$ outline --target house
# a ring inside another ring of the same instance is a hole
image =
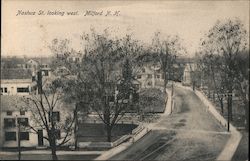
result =
[[[0,117],[0,146],[1,148],[5,147],[8,148],[13,147],[17,147],[18,145],[17,139],[18,137],[18,131],[17,124],[20,123],[23,125],[27,125],[30,124],[31,119],[30,121],[31,112],[27,111],[23,108],[20,108],[26,105],[24,103],[22,100],[21,102],[22,96],[15,95],[9,96],[5,95],[1,95],[1,105],[0,110],[1,108]],[[22,128],[20,128],[20,134],[21,146],[24,147],[34,146],[37,145],[37,136],[29,131],[25,130],[22,126]]]
[[[28,95],[32,92],[35,92],[36,90],[36,84],[35,77],[35,73],[28,69],[14,68],[9,68],[11,69],[3,68],[5,69],[1,69],[1,95]]]
[[[20,123],[20,139],[21,147],[32,148],[41,147],[45,147],[49,145],[49,142],[43,137],[47,135],[47,131],[40,126],[39,118],[33,110],[32,111],[33,107],[28,106],[23,99],[33,96],[25,96],[25,98],[23,96],[15,95],[9,96],[5,95],[1,95],[0,118],[0,148],[14,148],[18,147],[18,132],[19,128],[18,123]],[[65,121],[68,115],[74,113],[70,110],[73,109],[72,105],[63,102],[59,102],[54,111],[53,109],[52,117],[57,121],[59,125]],[[58,142],[62,141],[62,136],[66,135],[65,130],[64,132],[63,128],[57,131]],[[74,139],[72,135],[68,144],[72,144]],[[37,132],[32,129],[34,128]]]
[[[73,50],[72,52],[71,50],[71,54],[67,57],[68,62],[71,63],[78,63],[82,62],[82,57],[83,57],[81,53],[82,52],[77,52]]]
[[[158,66],[157,66],[146,65],[138,69],[136,76],[136,78],[140,83],[140,88],[159,88],[164,86],[164,76],[163,76],[161,68]]]
[[[25,64],[25,67],[33,71],[33,72],[37,72],[39,69],[39,63],[36,61],[32,59],[28,60]]]
[[[192,85],[192,72],[193,72],[197,69],[197,65],[194,63],[187,63],[185,66],[183,76],[182,84],[185,85]]]

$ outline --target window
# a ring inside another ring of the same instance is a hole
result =
[[[61,138],[61,134],[60,130],[56,130],[55,133],[55,135],[56,139],[60,139]]]
[[[141,79],[141,75],[137,75],[137,79]]]
[[[23,126],[28,126],[28,118],[18,118],[18,123]]]
[[[142,72],[145,73],[145,68],[142,68]]]
[[[1,93],[3,93],[3,88],[1,88]]]
[[[147,83],[149,87],[150,86],[152,85],[152,82],[149,82]]]
[[[12,115],[12,111],[7,111],[7,115],[10,116]]]
[[[43,74],[44,76],[48,76],[48,72],[49,74],[48,70],[43,70]]]
[[[6,94],[7,92],[7,88],[5,86],[4,91]]]
[[[150,74],[148,74],[148,78],[152,78],[152,75]]]
[[[25,115],[25,111],[23,110],[21,110],[20,113],[20,115]]]
[[[16,132],[5,132],[5,141],[16,141]]]
[[[73,58],[71,56],[69,59],[69,62],[73,62]]]
[[[29,140],[29,132],[20,132],[20,140]]]
[[[160,75],[156,75],[156,78],[160,79]]]
[[[60,121],[60,114],[57,110],[56,113],[54,110],[52,113],[52,119],[55,121]],[[49,123],[51,120],[51,114],[50,116],[51,112],[50,111],[49,116]]]
[[[25,92],[29,92],[29,88],[17,88],[17,92],[24,93]]]
[[[4,118],[4,128],[8,128],[15,127],[16,123],[15,125],[15,118]]]

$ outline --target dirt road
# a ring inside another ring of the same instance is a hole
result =
[[[169,116],[164,116],[159,123],[154,126],[152,131],[129,148],[121,153],[111,158],[113,160],[123,160],[121,159],[130,160],[128,159],[137,160],[214,160],[219,154],[223,148],[229,136],[225,128],[220,125],[206,109],[205,105],[201,102],[197,96],[191,91],[176,87],[175,88],[174,96],[175,102],[175,108],[173,109],[173,113]]]

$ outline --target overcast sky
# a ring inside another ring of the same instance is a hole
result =
[[[214,25],[217,20],[224,20],[228,18],[233,18],[237,17],[241,19],[249,33],[249,1],[135,1],[111,1],[107,2],[103,1],[51,1],[45,0],[37,1],[21,0],[17,1],[9,0],[4,0],[2,7],[2,45],[1,54],[4,56],[9,55],[45,56],[51,54],[48,46],[54,38],[62,39],[67,38],[72,41],[72,47],[78,50],[82,50],[80,43],[80,35],[84,32],[89,32],[90,26],[95,27],[98,32],[108,27],[116,31],[115,34],[120,35],[127,33],[133,33],[135,37],[147,43],[151,41],[152,36],[155,31],[160,31],[165,34],[169,34],[173,35],[178,34],[184,41],[188,54],[193,55],[198,48],[200,37]],[[53,11],[78,11],[78,16],[40,16],[16,16],[18,10],[27,11],[35,11],[44,10],[46,14],[48,10]],[[120,11],[120,15],[111,17],[99,16],[84,16],[85,10],[105,11]]]

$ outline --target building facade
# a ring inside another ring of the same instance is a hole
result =
[[[35,78],[36,76],[28,69],[20,69],[15,68],[11,69],[2,69],[1,72],[1,95],[28,95],[31,93],[36,91],[36,83]]]
[[[160,67],[150,66],[144,66],[140,68],[139,67],[137,74],[136,73],[136,78],[140,83],[140,88],[159,88],[164,86],[164,79],[161,68]]]

